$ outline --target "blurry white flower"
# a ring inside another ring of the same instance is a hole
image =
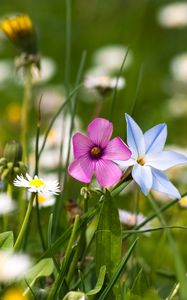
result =
[[[79,291],[72,291],[68,292],[63,299],[64,300],[86,300],[88,299],[87,295]]]
[[[107,70],[111,71],[111,72],[115,71],[119,71],[122,65],[122,64],[127,52],[127,48],[121,45],[108,45],[97,50],[94,55],[93,57],[93,61],[95,65],[101,66]],[[132,53],[129,51],[127,56],[126,59],[124,66],[125,69],[131,64],[132,60]]]
[[[25,276],[25,272],[28,270],[31,265],[31,261],[30,261],[29,257],[23,254],[16,254],[9,252],[0,251],[0,282],[3,282],[16,281]]]
[[[185,196],[181,198],[178,203],[181,207],[183,207],[187,208],[187,196]]]
[[[158,22],[164,27],[178,28],[183,27],[187,25],[187,3],[185,2],[175,2],[161,8],[158,13],[157,18],[158,18]]]
[[[11,212],[15,210],[16,208],[17,207],[15,202],[5,193],[0,193],[0,215],[6,214]]]
[[[55,75],[57,67],[55,62],[52,58],[48,57],[42,57],[41,60],[41,69],[39,73],[38,70],[39,69],[34,68],[33,71],[33,82],[36,83],[41,83],[46,82],[52,79],[53,76]]]
[[[187,96],[183,94],[175,94],[177,95],[172,95],[174,96],[170,99],[169,100],[167,104],[169,112],[172,115],[170,116],[177,117],[186,116],[187,114]]]
[[[55,197],[53,195],[49,194],[45,195],[46,196],[39,194],[38,195],[38,204],[39,208],[45,207],[49,207],[54,205],[55,201]],[[33,203],[33,206],[36,206],[36,196]]]
[[[19,187],[23,187],[27,188],[29,192],[35,193],[38,192],[39,194],[43,194],[45,195],[49,193],[50,194],[56,194],[60,193],[60,189],[59,184],[56,180],[54,181],[47,181],[42,179],[35,175],[33,179],[29,174],[26,174],[26,178],[23,177],[23,175],[17,175],[17,177],[13,182],[15,186]]]
[[[171,71],[174,79],[178,81],[181,81],[185,83],[187,82],[187,52],[185,52],[185,53],[175,56],[171,62]]]
[[[65,96],[64,92],[62,88],[58,86],[49,86],[45,88],[44,88],[39,91],[36,103],[36,107],[38,110],[38,105],[42,94],[41,109],[41,113],[45,115],[51,115],[56,112],[59,108],[64,102],[65,98]]]
[[[117,89],[123,89],[125,85],[125,82],[124,78],[120,77],[121,78],[114,78],[107,76],[90,76],[86,78],[84,82],[85,87],[89,89],[96,89],[100,91],[109,91],[116,88],[117,85]]]
[[[141,224],[144,220],[145,222],[146,217],[142,214],[141,213],[137,214],[129,212],[125,210],[119,209],[119,214],[120,222],[125,225],[131,227],[135,227],[133,226]],[[148,224],[146,224],[139,229],[141,230],[147,230],[153,228]],[[150,233],[148,232],[144,233],[147,235],[150,235]]]

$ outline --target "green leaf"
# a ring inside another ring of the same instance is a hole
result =
[[[27,274],[25,278],[26,281],[28,286],[32,287],[38,278],[42,277],[46,277],[51,275],[53,271],[54,267],[54,264],[52,259],[51,258],[47,258],[42,260],[31,268]],[[28,293],[29,292],[29,288],[27,288],[24,294]]]
[[[87,294],[89,296],[97,294],[99,291],[100,293],[100,291],[103,286],[106,272],[106,266],[102,266],[100,270],[97,282],[95,288],[89,291]]]
[[[96,233],[96,265],[97,273],[99,273],[100,268],[104,265],[106,265],[106,273],[109,280],[116,270],[116,267],[120,261],[121,257],[122,241],[121,229],[121,225],[119,219],[118,211],[113,202],[113,200],[109,192],[107,191],[102,205],[99,219],[98,226]]]
[[[11,231],[6,231],[8,232],[4,232],[0,234],[0,249],[3,250],[12,249],[14,244],[14,239],[13,232]]]
[[[106,299],[107,295],[109,294],[113,287],[116,282],[124,269],[132,253],[137,242],[137,238],[133,243],[130,248],[126,254],[123,258],[118,266],[116,271],[107,285],[98,299],[98,300],[102,300]]]

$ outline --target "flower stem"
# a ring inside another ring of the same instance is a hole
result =
[[[29,203],[25,216],[22,226],[19,233],[16,241],[14,246],[14,250],[17,251],[20,249],[24,236],[26,230],[30,217],[33,206],[33,202],[34,200],[35,194],[32,194],[32,195],[30,199]]]
[[[25,82],[25,86],[23,100],[21,116],[21,127],[22,131],[21,134],[21,138],[23,150],[23,162],[27,164],[27,156],[28,158],[27,149],[27,138],[29,113],[31,97],[32,79],[31,69],[31,65],[30,65],[25,68],[25,77],[26,81]]]

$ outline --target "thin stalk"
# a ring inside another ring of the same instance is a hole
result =
[[[40,134],[41,120],[41,114],[40,107],[42,99],[42,97],[41,97],[39,102],[38,111],[38,117],[37,128],[36,137],[35,154],[35,171],[34,175],[39,175],[39,166],[38,168],[39,160],[39,138]],[[46,248],[46,247],[42,230],[41,222],[40,217],[40,213],[38,201],[38,193],[36,193],[36,211],[37,225],[40,238],[42,247],[45,252]]]
[[[30,65],[25,68],[25,86],[23,100],[21,115],[21,137],[23,152],[23,157],[22,159],[25,164],[27,164],[27,159],[28,155],[27,150],[27,140],[28,126],[29,114],[31,98],[32,82],[32,76],[31,69],[31,65]]]
[[[66,90],[67,94],[69,94],[69,84],[70,74],[71,56],[71,36],[72,18],[71,14],[72,8],[72,0],[66,0],[66,27],[65,40],[66,38],[65,47],[65,78],[64,78]]]
[[[14,250],[17,251],[20,249],[24,236],[25,232],[27,228],[27,226],[29,222],[30,216],[32,211],[34,198],[35,196],[34,192],[31,196],[27,210],[25,216],[22,226],[20,230],[14,246]]]
[[[4,214],[3,217],[3,230],[6,231],[7,229],[8,224],[9,220],[9,216],[8,214]],[[7,193],[8,195],[12,200],[13,196],[12,198],[13,189],[11,184],[8,184],[7,189]]]

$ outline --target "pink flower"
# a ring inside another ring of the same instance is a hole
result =
[[[125,143],[118,137],[116,137],[111,140],[110,139],[113,131],[113,127],[112,123],[105,119],[101,118],[96,118],[89,124],[87,129],[88,137],[80,133],[76,133],[73,137],[73,146],[74,156],[75,160],[71,163],[68,170],[70,175],[76,179],[82,182],[88,183],[92,181],[92,176],[95,175],[100,185],[104,187],[108,187],[118,182],[122,175],[122,172],[118,165],[112,161],[115,160],[128,160],[131,156],[131,152]]]

